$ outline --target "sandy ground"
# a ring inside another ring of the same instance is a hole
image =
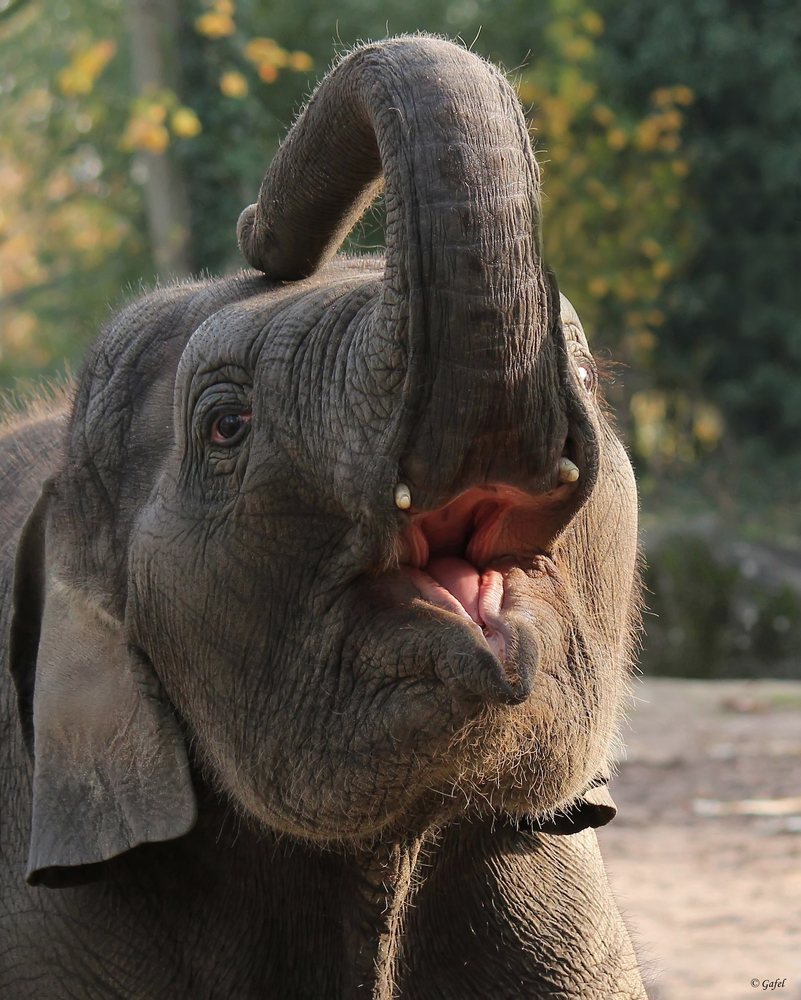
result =
[[[639,684],[627,739],[627,754],[611,787],[620,812],[616,820],[598,833],[611,880],[649,980],[649,996],[657,1000],[745,1000],[760,995],[787,1000],[801,1000],[801,813],[784,817],[725,816],[713,818],[697,815],[692,804],[697,798],[727,801],[801,796],[801,682],[703,682],[648,679]]]

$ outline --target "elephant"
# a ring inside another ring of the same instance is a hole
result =
[[[542,259],[539,169],[517,97],[501,71],[458,44],[419,34],[353,48],[324,77],[268,168],[257,202],[239,216],[238,239],[249,268],[233,276],[161,286],[121,310],[98,336],[64,402],[39,403],[5,420],[0,437],[2,484],[0,639],[8,667],[0,684],[0,997],[4,1000],[252,1000],[645,998],[635,953],[607,881],[594,830],[615,813],[606,788],[629,684],[638,610],[637,495],[631,464],[605,413],[595,365],[578,318]],[[383,184],[387,216],[385,255],[347,257],[340,245]]]

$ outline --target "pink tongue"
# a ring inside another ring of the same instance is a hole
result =
[[[424,568],[424,572],[428,573],[433,579],[456,598],[475,622],[481,625],[483,622],[479,614],[478,603],[480,588],[480,579],[478,571],[471,563],[456,557],[442,557],[431,560]]]

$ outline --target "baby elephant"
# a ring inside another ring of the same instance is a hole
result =
[[[636,594],[636,493],[629,461],[603,416],[593,363],[579,321],[541,261],[539,173],[517,98],[501,73],[461,47],[430,37],[405,37],[357,48],[328,74],[289,134],[238,229],[241,247],[252,268],[234,277],[162,288],[123,310],[92,347],[67,406],[20,415],[1,431],[3,680],[0,684],[0,999],[5,1000],[390,1000],[520,1000],[524,998],[645,998],[633,950],[608,888],[593,829],[615,813],[604,784],[627,680]],[[338,247],[383,183],[387,209],[386,257],[337,257]]]

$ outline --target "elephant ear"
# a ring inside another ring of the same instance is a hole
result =
[[[48,483],[25,524],[17,551],[14,586],[14,611],[11,630],[11,670],[15,681],[23,731],[34,758],[32,814],[27,882],[57,887],[90,881],[102,875],[100,864],[140,844],[169,840],[186,834],[194,825],[197,809],[185,747],[175,716],[149,660],[128,644],[123,623],[105,610],[99,598],[86,589],[66,581],[49,556],[46,521],[53,487]]]

